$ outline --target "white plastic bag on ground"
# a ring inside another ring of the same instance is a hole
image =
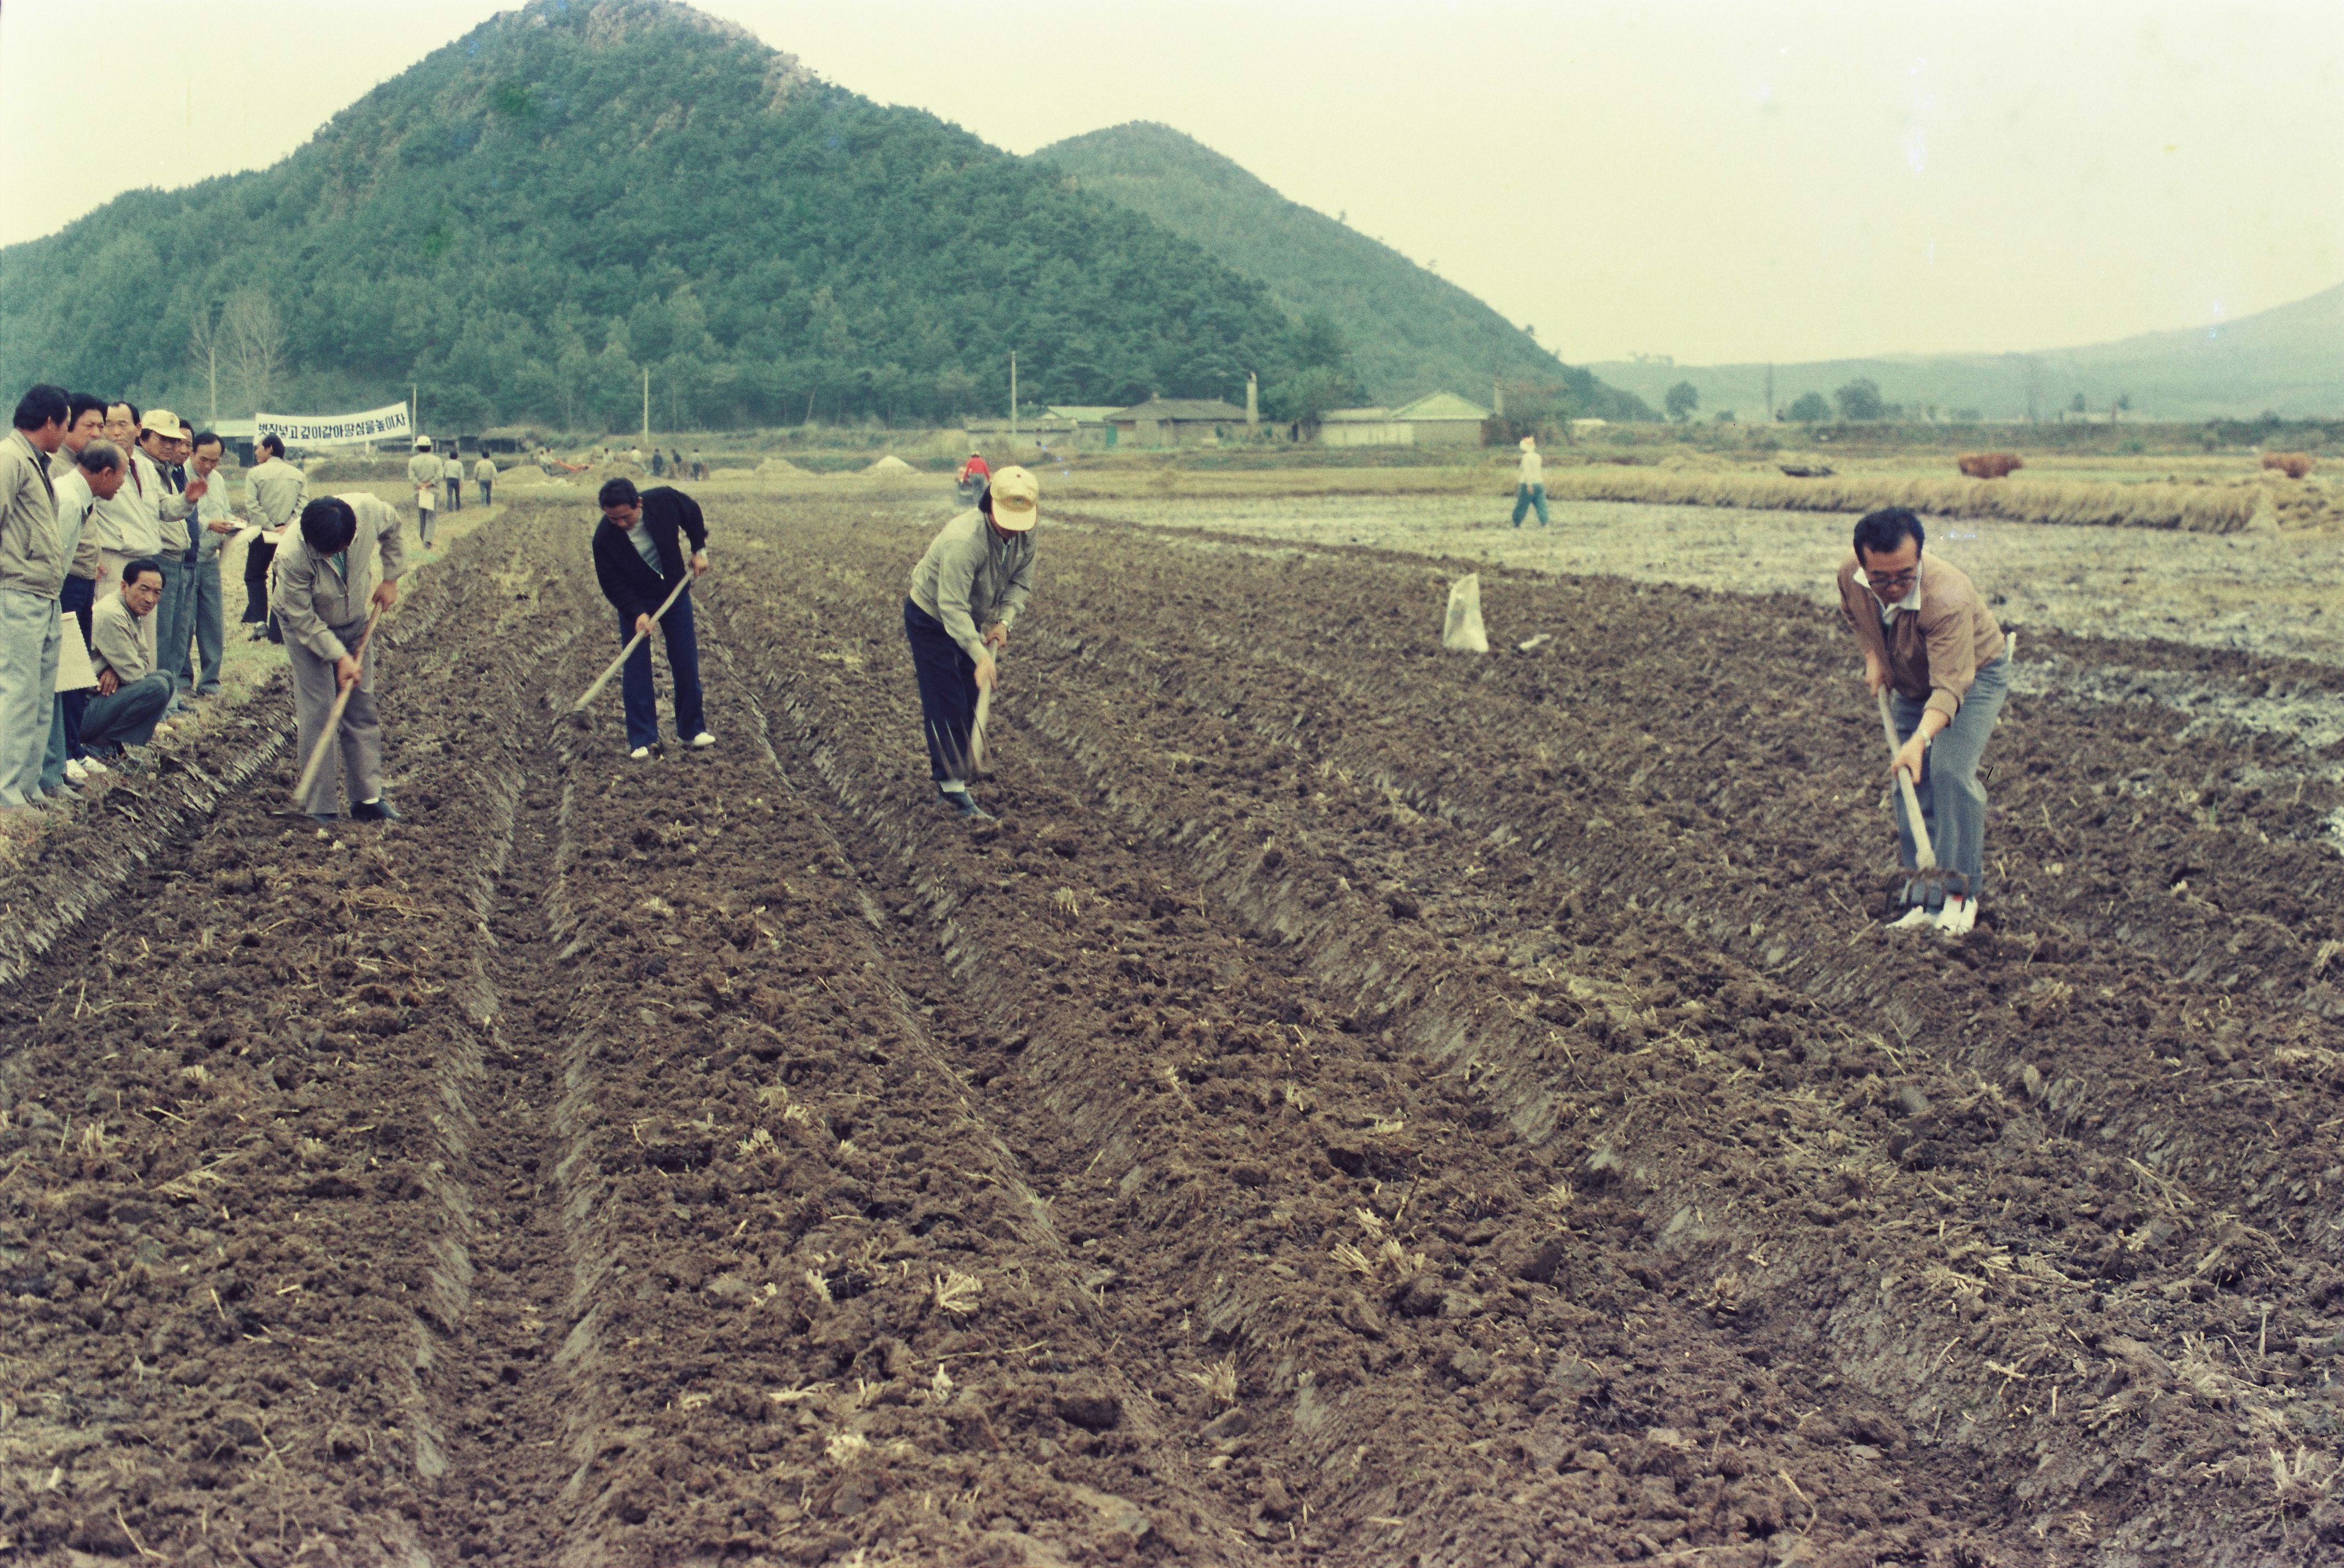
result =
[[[1447,609],[1441,642],[1445,649],[1486,654],[1490,649],[1481,612],[1478,573],[1466,575],[1452,585]]]

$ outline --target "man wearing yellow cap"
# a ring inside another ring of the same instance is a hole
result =
[[[1038,517],[1038,482],[1024,467],[1009,466],[993,474],[975,508],[955,518],[936,536],[914,569],[904,614],[920,694],[932,777],[945,804],[966,818],[990,818],[969,793],[972,766],[970,735],[980,696],[995,689],[995,651],[1005,646],[1012,622],[1025,606],[1032,586],[1035,526]]]

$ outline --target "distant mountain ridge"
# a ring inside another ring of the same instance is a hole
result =
[[[462,429],[520,417],[631,429],[650,371],[655,424],[793,422],[807,418],[942,419],[1005,408],[1013,349],[1026,401],[1128,404],[1152,395],[1241,397],[1248,370],[1269,387],[1316,364],[1299,328],[1264,288],[1158,225],[917,110],[884,106],[820,80],[738,27],[667,0],[538,0],[490,20],[364,96],[277,166],[173,192],[133,191],[45,238],[0,250],[0,381],[52,380],[202,410],[209,387],[190,367],[190,334],[222,301],[265,302],[282,375],[245,359],[242,388],[223,384],[223,413],[263,399],[369,407],[420,388],[427,425]]]
[[[2024,420],[2032,410],[2042,419],[2055,418],[2082,393],[2088,414],[2104,415],[2119,396],[2131,401],[2124,417],[2146,420],[2251,419],[2268,410],[2289,419],[2344,416],[2344,284],[2310,297],[2215,327],[2160,331],[2102,344],[2022,354],[1897,356],[1773,365],[1776,406],[1784,409],[1804,391],[1825,395],[1860,377],[1876,381],[1885,400],[1917,413],[1933,405],[1945,417],[1971,409],[1986,420]],[[1605,380],[1659,403],[1672,385],[1689,380],[1701,396],[1696,418],[1732,409],[1741,420],[1763,418],[1767,366],[1753,364],[1683,366],[1619,360],[1589,367]]]
[[[1379,242],[1288,198],[1229,159],[1175,128],[1149,122],[1132,122],[1063,140],[1030,155],[1073,176],[1081,190],[1113,200],[1153,218],[1261,285],[1296,317],[1330,319],[1348,342],[1353,369],[1374,402],[1396,405],[1430,390],[1445,389],[1489,403],[1493,381],[1559,388],[1563,411],[1616,418],[1649,417],[1650,410],[1558,358],[1482,301]]]

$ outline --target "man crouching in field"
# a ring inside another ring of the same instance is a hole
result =
[[[944,802],[967,818],[990,818],[970,794],[971,732],[980,693],[993,691],[996,677],[994,650],[1005,646],[1011,623],[1026,604],[1031,588],[1035,545],[1031,534],[1038,517],[1038,482],[1027,470],[1012,465],[993,475],[976,508],[957,517],[938,534],[914,570],[904,617],[921,700],[931,774]]]
[[[362,654],[354,653],[373,605],[388,610],[397,600],[396,580],[406,571],[400,516],[389,503],[368,492],[310,500],[303,509],[297,530],[288,530],[272,564],[273,586],[270,599],[288,652],[295,692],[298,767],[313,754],[338,692],[354,687],[337,737],[337,758],[320,768],[299,808],[323,823],[337,820],[344,795],[355,821],[397,820],[399,814],[383,794],[382,739],[374,686],[377,642],[369,637]]]
[[[1973,928],[1983,882],[1983,835],[1988,801],[1976,770],[2007,694],[2010,663],[2006,635],[1967,577],[1954,566],[1923,556],[1924,525],[1909,508],[1874,511],[1854,530],[1854,551],[1837,573],[1842,608],[1864,655],[1864,683],[1872,693],[1891,687],[1895,730],[1901,744],[1891,771],[1911,776],[1938,862],[1951,873],[1942,880],[1909,878],[1901,896],[1907,908],[1892,928],[1934,927],[1942,935],[1957,937]],[[1899,791],[1897,809],[1902,865],[1910,872],[1915,865],[1915,845]]]

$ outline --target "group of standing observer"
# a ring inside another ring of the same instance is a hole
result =
[[[172,415],[43,386],[25,393],[0,453],[0,807],[23,807],[147,742],[177,704],[217,689],[220,642],[219,548],[241,528],[250,529],[245,621],[255,637],[272,618],[291,662],[299,755],[308,757],[338,694],[349,690],[332,766],[321,768],[301,808],[324,821],[396,819],[384,788],[370,618],[394,603],[407,561],[400,513],[370,492],[307,499],[305,482],[273,436],[262,440],[243,518],[210,485],[222,451],[217,436],[188,433]],[[1976,774],[2008,693],[2013,642],[1964,572],[1925,554],[1925,525],[1909,509],[1886,508],[1863,517],[1837,577],[1842,612],[1863,653],[1866,688],[1886,696],[1897,744],[1891,771],[1909,777],[1943,872],[1907,876],[1893,927],[1958,936],[1974,928],[1983,891],[1986,794]],[[942,804],[965,818],[990,816],[973,796],[985,702],[999,682],[997,657],[1032,592],[1039,482],[1020,466],[988,474],[976,456],[957,477],[984,483],[975,506],[947,522],[913,568],[902,612],[932,779]],[[691,586],[708,569],[706,518],[683,491],[614,478],[601,487],[592,554],[598,583],[616,614],[628,754],[646,761],[662,746],[650,637],[665,642],[676,738],[691,749],[716,744],[706,722]],[[421,543],[432,543],[440,491],[460,508],[461,451],[437,455],[424,438],[409,463]],[[1513,520],[1550,521],[1535,440],[1523,439]],[[1915,836],[1900,798],[1894,808],[1904,865],[1915,867]],[[497,469],[484,452],[473,472],[482,503],[490,501]]]
[[[268,617],[265,574],[273,545],[300,503],[302,479],[276,449],[248,478],[250,503],[241,517],[215,477],[225,446],[216,433],[189,430],[172,412],[42,384],[24,393],[0,450],[0,810],[19,810],[58,796],[119,765],[192,704],[217,693],[226,627],[220,551],[240,531],[250,536],[244,617],[250,635],[261,635]]]

